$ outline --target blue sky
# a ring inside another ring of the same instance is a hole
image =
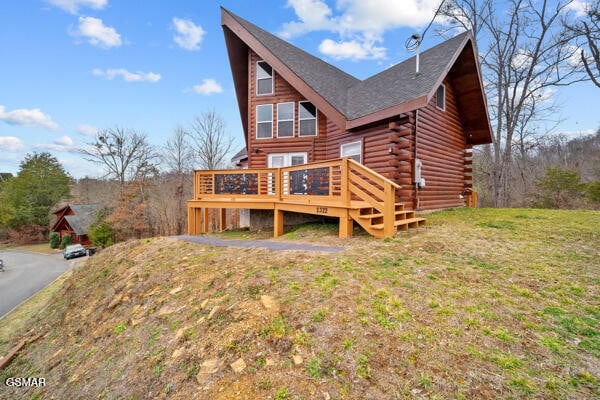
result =
[[[147,134],[151,143],[160,147],[179,125],[186,127],[201,112],[214,109],[226,119],[228,132],[236,141],[236,152],[243,142],[241,124],[220,19],[220,5],[357,77],[363,79],[411,56],[404,48],[405,40],[416,31],[421,31],[431,18],[439,0],[406,0],[392,3],[388,0],[289,0],[268,1],[224,0],[219,2],[207,0],[21,0],[2,2],[0,17],[0,171],[16,173],[26,153],[48,151],[58,158],[73,177],[102,176],[95,166],[82,159],[75,151],[92,140],[96,130],[119,126]],[[600,91],[588,82],[553,92],[561,106],[562,122],[557,131],[573,134],[593,132],[600,127]],[[442,40],[430,31],[421,47],[428,48]]]

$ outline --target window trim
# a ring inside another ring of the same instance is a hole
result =
[[[284,102],[280,103],[277,103],[277,138],[291,138],[295,137],[295,102]],[[279,123],[282,122],[288,122],[291,121],[292,123],[292,134],[289,136],[280,136],[279,133]],[[290,119],[280,119],[280,115],[279,110],[280,105],[289,105],[287,104],[291,104],[292,108],[292,118]]]
[[[264,60],[259,60],[257,61],[256,62],[256,80],[255,78],[256,89],[255,91],[257,96],[273,95],[274,91],[274,71],[271,65]],[[271,73],[270,78],[259,78],[258,70],[259,66],[258,68],[259,63],[264,63],[268,65],[271,69]],[[271,91],[268,93],[259,93],[259,83],[258,85],[259,80],[264,80],[267,79],[271,79]]]
[[[256,105],[256,112],[255,116],[256,122],[256,130],[255,135],[257,140],[270,139],[274,138],[273,137],[273,104],[258,104],[260,105]],[[268,107],[266,106],[270,107],[271,113],[270,111],[271,117],[270,121],[259,121],[258,117],[259,115],[259,110],[258,112],[259,107]],[[258,128],[259,124],[263,123],[264,124],[269,122],[271,125],[271,132],[270,136],[266,137],[259,137],[259,130]]]
[[[278,156],[283,156],[284,158],[284,164],[290,164],[281,168],[284,168],[288,166],[292,166],[291,161],[293,156],[302,156],[304,160],[304,164],[296,164],[298,165],[302,165],[308,163],[308,153],[306,152],[292,152],[290,153],[269,153],[267,157],[267,165],[272,165],[271,161],[273,157]],[[273,167],[268,167],[271,168]]]
[[[441,83],[436,90],[436,108],[442,111],[446,111],[446,88],[445,84]],[[441,87],[442,89],[442,107],[439,106],[439,93]]]
[[[307,100],[303,100],[298,102],[298,108],[299,106],[298,115],[298,136],[301,137],[314,137],[318,136],[318,108],[311,102]],[[302,103],[311,103],[315,108],[315,118],[314,116],[315,126],[315,134],[313,135],[302,134],[302,132],[300,128],[300,121],[304,121],[311,120],[314,118],[301,118],[300,113],[300,104]]]
[[[345,143],[344,143],[340,145],[340,157],[342,158],[347,157],[351,157],[351,159],[353,155],[358,155],[360,159],[359,163],[363,164],[363,141],[362,139],[354,141]],[[361,145],[358,154],[344,155],[344,147],[352,146],[357,144]]]

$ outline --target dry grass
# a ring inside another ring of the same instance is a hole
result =
[[[36,253],[45,254],[54,254],[61,251],[56,249],[51,249],[48,243],[42,243],[40,244],[34,244],[14,246],[6,247],[12,250],[19,251]]]
[[[334,399],[457,398],[592,398],[600,396],[600,270],[598,249],[600,245],[600,213],[584,211],[499,210],[464,210],[430,214],[427,227],[416,234],[400,234],[390,240],[377,240],[359,235],[347,241],[338,240],[335,227],[302,228],[288,233],[282,238],[348,246],[347,252],[334,255],[249,249],[221,249],[164,239],[130,242],[106,250],[76,271],[31,329],[46,335],[26,350],[1,376],[45,376],[50,383],[45,389],[11,389],[10,398],[115,398],[306,399],[330,397]],[[218,359],[221,366],[217,373],[195,379],[204,361]],[[247,368],[236,374],[229,365],[242,357]],[[277,307],[266,310],[260,300],[262,296],[272,296]]]

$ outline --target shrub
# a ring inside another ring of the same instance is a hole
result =
[[[92,225],[89,230],[88,235],[94,246],[108,247],[115,243],[113,239],[114,233],[112,228],[106,221],[101,221]]]
[[[72,244],[72,240],[71,236],[67,234],[68,235],[64,235],[62,240],[61,243],[61,249],[65,249],[68,245]]]
[[[50,248],[52,249],[56,249],[59,247],[60,243],[60,236],[58,232],[51,232],[49,236]]]
[[[565,209],[574,208],[582,198],[584,186],[581,183],[577,172],[573,170],[567,170],[560,168],[548,168],[545,175],[536,181],[535,203],[534,205],[542,208],[561,209]]]

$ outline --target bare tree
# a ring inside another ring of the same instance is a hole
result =
[[[501,4],[506,8],[499,11],[496,4],[491,1],[465,0],[452,0],[443,8],[442,13],[454,26],[467,29],[473,29],[480,43],[488,43],[481,55],[481,62],[493,131],[493,144],[484,148],[486,163],[481,164],[489,176],[490,200],[494,207],[511,205],[511,190],[513,155],[514,148],[522,150],[535,136],[535,128],[551,122],[556,113],[551,89],[583,80],[580,69],[572,63],[578,49],[565,42],[565,28],[561,21],[572,0],[555,2],[527,0],[510,0]]]
[[[216,169],[224,167],[227,156],[232,148],[233,140],[226,132],[226,125],[224,119],[213,110],[204,112],[195,118],[188,133],[192,141],[195,155],[199,157],[199,169]]]
[[[92,162],[100,165],[105,168],[107,172],[105,177],[115,178],[122,186],[128,181],[137,180],[144,180],[157,172],[158,155],[153,146],[149,143],[145,134],[140,134],[134,130],[117,127],[99,132],[94,142],[88,143],[90,147],[79,150],[84,154],[85,159]]]
[[[600,88],[600,48],[598,44],[600,41],[600,1],[596,0],[595,2],[586,3],[587,8],[581,17],[574,21],[570,21],[566,18],[564,22],[568,30],[572,33],[577,44],[580,48],[580,59],[590,79],[596,86]],[[586,55],[586,47],[590,53]]]
[[[160,225],[163,227],[170,227],[171,232],[165,232],[162,234],[180,234],[184,233],[187,221],[187,213],[186,200],[191,197],[188,189],[193,186],[193,176],[191,172],[193,168],[193,151],[188,141],[188,135],[182,127],[177,127],[172,136],[165,144],[163,151],[163,161],[168,169],[168,173],[161,176],[161,193],[157,195],[159,202],[162,198],[162,194],[168,194],[168,199],[169,207],[159,208],[160,212],[160,216],[165,222]],[[175,204],[172,203],[175,198]]]

